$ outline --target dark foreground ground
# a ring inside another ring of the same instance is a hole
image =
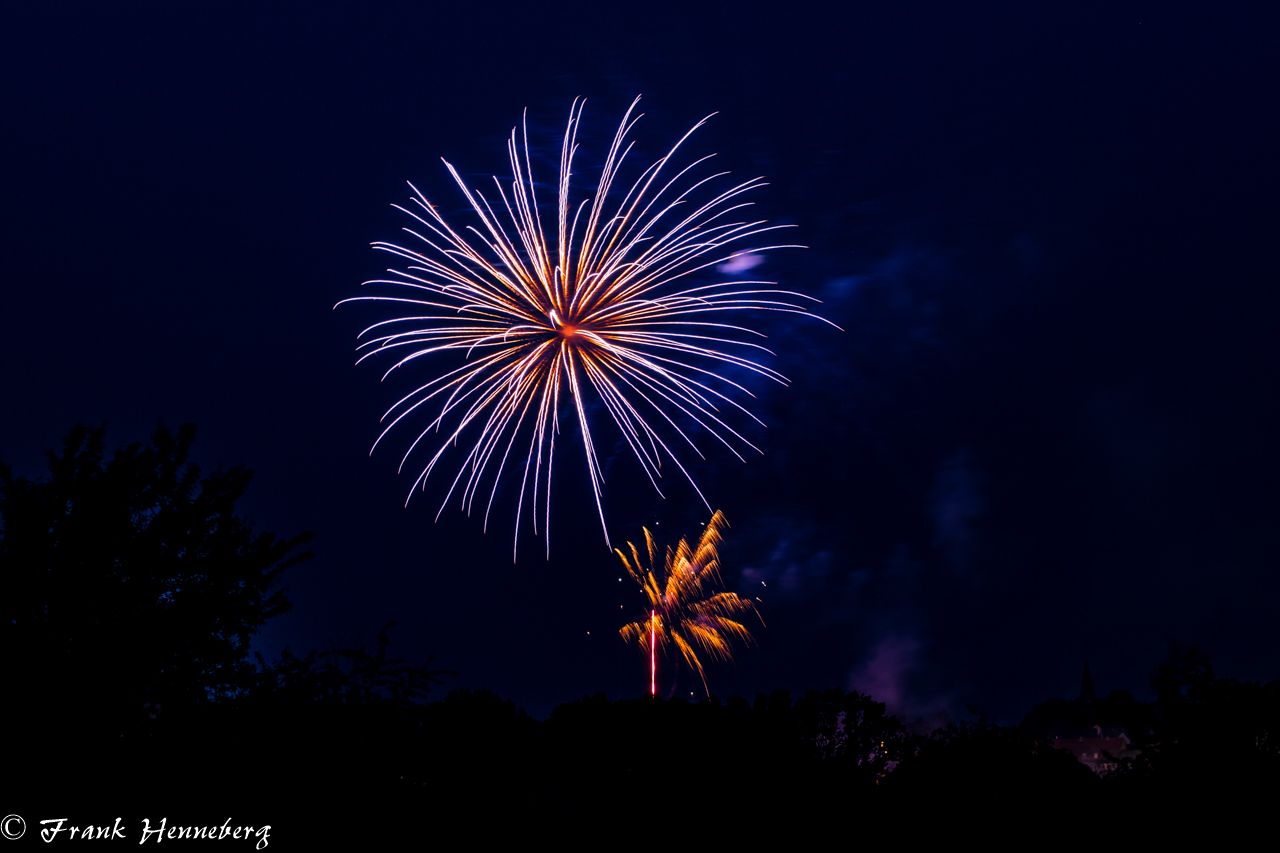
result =
[[[1188,728],[1176,730],[1169,710],[1148,729],[1145,747],[1102,779],[1035,730],[973,722],[914,736],[869,697],[832,691],[793,698],[783,692],[745,699],[607,701],[602,695],[562,705],[540,722],[488,691],[454,691],[438,702],[414,703],[355,692],[208,706],[202,713],[166,720],[164,710],[126,734],[94,727],[92,716],[24,721],[25,735],[9,753],[7,809],[32,823],[66,816],[71,824],[109,825],[119,816],[133,844],[145,818],[172,826],[271,825],[268,846],[291,850],[295,843],[342,839],[359,842],[553,835],[606,843],[652,832],[664,837],[722,833],[837,831],[879,837],[955,832],[1000,833],[1029,825],[1057,838],[1067,816],[1086,816],[1091,832],[1146,834],[1214,827],[1223,832],[1257,823],[1280,788],[1273,728],[1245,743],[1242,726],[1200,739]],[[1192,696],[1181,710],[1181,725],[1211,723],[1207,703]],[[1276,685],[1251,691],[1248,701],[1266,698],[1274,722]]]

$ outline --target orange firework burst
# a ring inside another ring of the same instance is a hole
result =
[[[667,548],[662,577],[654,573],[656,550],[651,533],[644,528],[648,567],[644,567],[635,544],[628,543],[631,559],[621,549],[615,549],[631,577],[640,585],[648,600],[649,617],[625,626],[619,631],[624,641],[637,643],[649,655],[651,664],[651,693],[656,694],[656,659],[658,650],[673,644],[683,658],[698,674],[707,690],[704,668],[694,647],[700,648],[714,659],[725,661],[732,660],[731,639],[736,638],[750,644],[752,638],[747,628],[733,617],[753,613],[759,616],[753,603],[731,592],[714,592],[712,586],[721,582],[717,547],[722,538],[721,527],[727,524],[722,513],[717,511],[706,526],[695,549],[683,538],[675,549]]]
[[[690,275],[724,262],[723,271],[750,269],[756,259],[747,255],[784,246],[744,246],[742,242],[779,228],[757,221],[729,221],[733,213],[749,206],[738,197],[764,183],[758,178],[723,189],[702,202],[695,201],[721,173],[696,179],[689,173],[707,157],[678,169],[671,159],[699,123],[635,181],[616,204],[610,202],[614,181],[633,143],[628,141],[637,97],[614,136],[595,195],[571,204],[570,180],[583,104],[575,100],[562,144],[553,237],[549,240],[536,197],[526,129],[508,139],[512,181],[497,180],[495,202],[467,186],[452,165],[444,163],[480,222],[459,234],[413,186],[413,208],[400,208],[422,227],[404,229],[421,243],[415,249],[379,241],[374,247],[402,258],[407,266],[368,284],[398,288],[398,293],[345,300],[387,302],[403,312],[364,329],[361,360],[379,352],[399,355],[387,373],[441,352],[461,356],[462,364],[438,373],[393,405],[383,419],[390,420],[373,447],[402,421],[430,404],[435,414],[410,444],[400,468],[433,431],[444,438],[425,462],[411,492],[426,481],[451,446],[466,454],[440,508],[457,492],[467,513],[485,490],[485,525],[508,461],[523,458],[516,518],[517,536],[526,492],[531,494],[535,533],[541,500],[545,527],[549,524],[550,480],[561,405],[572,408],[579,427],[597,508],[604,527],[601,489],[604,481],[587,412],[598,400],[619,429],[656,489],[662,463],[669,459],[693,482],[668,443],[677,437],[701,456],[690,427],[701,428],[740,458],[734,443],[757,449],[722,419],[722,404],[750,414],[727,394],[747,389],[715,371],[723,367],[743,368],[785,384],[785,377],[748,357],[767,349],[745,338],[760,333],[717,320],[725,312],[760,310],[806,313],[799,294],[773,289],[775,282],[745,281],[694,284]]]

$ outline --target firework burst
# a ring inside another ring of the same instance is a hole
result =
[[[721,320],[725,313],[758,310],[806,313],[802,295],[774,289],[776,283],[751,280],[697,283],[690,276],[721,263],[726,270],[751,268],[743,257],[783,246],[745,243],[782,227],[738,218],[749,205],[739,197],[764,183],[758,178],[715,191],[712,183],[727,173],[698,177],[692,173],[708,156],[680,168],[671,160],[699,122],[615,201],[614,182],[633,145],[627,138],[637,119],[635,99],[612,141],[595,194],[573,204],[569,188],[584,103],[575,100],[561,148],[554,218],[544,222],[536,195],[526,125],[509,136],[510,181],[495,179],[494,199],[468,187],[452,164],[444,163],[479,222],[459,233],[413,185],[412,207],[397,207],[417,222],[404,230],[418,242],[412,247],[380,242],[373,247],[399,257],[406,265],[369,284],[393,290],[343,301],[383,302],[398,312],[361,332],[360,360],[382,353],[396,358],[385,375],[438,354],[458,358],[390,407],[374,449],[391,430],[426,407],[429,420],[409,444],[400,469],[433,434],[443,439],[429,450],[409,495],[439,467],[451,447],[464,455],[439,511],[456,495],[469,514],[479,498],[485,507],[485,526],[508,465],[522,468],[516,515],[516,537],[527,494],[535,531],[549,526],[552,467],[562,408],[576,418],[598,512],[604,527],[601,491],[604,480],[587,410],[597,405],[606,409],[656,489],[664,461],[674,464],[698,491],[671,444],[703,454],[694,440],[699,429],[741,459],[737,446],[758,449],[725,422],[723,408],[736,409],[758,421],[729,394],[750,392],[717,370],[739,367],[785,384],[785,377],[757,362],[762,334]]]
[[[727,524],[722,513],[717,511],[706,526],[695,548],[682,538],[677,547],[666,551],[661,575],[655,574],[656,548],[650,531],[644,529],[648,567],[642,562],[640,553],[634,544],[628,543],[631,559],[620,549],[615,549],[630,576],[641,588],[647,599],[648,618],[628,624],[619,631],[624,641],[638,643],[651,659],[651,693],[656,694],[656,664],[658,651],[672,645],[692,669],[697,672],[708,694],[703,665],[697,654],[698,647],[714,659],[725,661],[732,660],[731,640],[736,638],[748,643],[753,639],[746,627],[734,617],[757,613],[753,603],[731,592],[713,592],[713,586],[722,582],[717,547],[722,539],[721,528]]]

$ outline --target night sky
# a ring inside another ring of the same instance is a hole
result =
[[[146,439],[157,423],[198,425],[195,459],[205,469],[244,463],[257,473],[241,509],[260,529],[287,536],[311,529],[315,558],[286,575],[295,610],[266,627],[256,645],[269,656],[373,635],[390,619],[395,654],[458,672],[445,687],[488,687],[539,716],[587,692],[632,697],[647,689],[647,664],[616,635],[642,604],[605,545],[572,428],[557,464],[550,552],[526,530],[513,566],[514,493],[500,493],[488,533],[451,504],[436,523],[444,478],[404,506],[414,475],[395,473],[409,433],[369,456],[382,414],[415,378],[379,380],[386,362],[354,365],[357,332],[385,315],[375,306],[334,307],[388,267],[370,242],[401,239],[411,180],[459,227],[472,223],[440,157],[476,184],[507,173],[505,138],[527,107],[535,165],[549,182],[572,99],[587,97],[580,163],[597,169],[624,109],[640,93],[639,154],[648,163],[706,114],[718,113],[688,144],[740,179],[766,176],[755,210],[810,248],[770,253],[759,273],[823,301],[818,312],[844,329],[786,315],[758,319],[789,387],[743,377],[768,428],[743,427],[763,452],[742,463],[721,448],[693,467],[702,490],[732,525],[723,550],[728,588],[763,599],[759,645],[708,671],[715,694],[836,687],[866,690],[903,715],[964,714],[967,703],[1009,722],[1046,697],[1074,697],[1086,657],[1099,693],[1122,688],[1148,699],[1147,679],[1172,640],[1201,646],[1223,676],[1280,679],[1280,406],[1277,402],[1280,234],[1280,14],[1247,4],[1120,3],[583,5],[382,3],[120,3],[17,3],[0,13],[3,309],[0,313],[0,458],[31,477],[74,424],[107,425],[110,445]],[[657,498],[615,429],[598,412],[608,527],[615,544],[639,538],[642,524],[664,537],[697,533],[710,513],[669,474],[666,500]],[[687,675],[663,690],[688,695]]]

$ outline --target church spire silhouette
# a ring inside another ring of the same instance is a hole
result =
[[[1094,688],[1091,677],[1088,661],[1086,659],[1084,663],[1084,667],[1079,698],[1081,700],[1092,700],[1096,699]]]

